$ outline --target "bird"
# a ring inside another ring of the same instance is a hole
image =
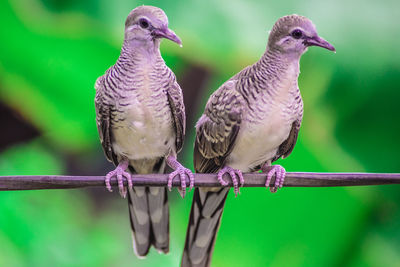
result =
[[[174,171],[168,175],[168,187],[171,191],[172,181],[176,176],[180,178],[181,184],[181,194],[183,198],[186,191],[186,176],[190,181],[190,187],[193,187],[194,177],[192,172],[177,161],[177,153],[182,149],[186,122],[182,91],[176,80],[176,76],[165,63],[160,52],[160,42],[164,38],[181,45],[181,39],[168,26],[168,19],[164,11],[157,7],[144,5],[135,8],[129,14],[125,22],[124,39],[119,58],[105,73],[96,80],[95,87],[96,91],[95,100],[96,119],[99,136],[106,158],[115,165],[116,169],[108,173],[105,178],[106,189],[112,191],[110,181],[113,177],[117,178],[119,191],[123,198],[127,195],[134,250],[138,257],[145,257],[148,253],[151,246],[161,253],[169,253],[169,211],[166,187],[134,187],[131,174],[165,173],[167,163]],[[124,186],[124,179],[129,186]]]
[[[300,56],[311,46],[318,46],[332,51],[336,51],[332,45],[318,35],[314,24],[306,17],[294,14],[279,18],[274,25],[268,38],[267,48],[261,58],[255,63],[245,68],[221,85],[210,97],[206,105],[204,112],[196,124],[196,135],[193,153],[195,173],[217,173],[217,178],[222,187],[216,188],[196,188],[194,194],[181,264],[182,267],[196,267],[209,266],[226,198],[229,190],[228,183],[223,177],[231,179],[236,197],[239,192],[239,187],[245,183],[242,173],[262,170],[266,175],[265,187],[269,187],[274,175],[276,180],[270,188],[271,192],[276,192],[283,184],[286,172],[283,166],[270,164],[280,158],[286,158],[292,151],[296,143],[303,115],[303,104],[298,85],[299,67]]]

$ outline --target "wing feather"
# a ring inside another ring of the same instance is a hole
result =
[[[231,152],[234,146],[236,138],[239,132],[242,119],[242,115],[244,110],[244,101],[242,95],[235,90],[236,81],[228,81],[219,88],[210,98],[205,109],[204,113],[196,125],[196,137],[194,151],[194,165],[196,172],[209,173],[218,171],[225,161],[227,157]]]
[[[290,155],[291,151],[292,152],[297,141],[299,131],[301,122],[300,120],[297,120],[293,122],[291,130],[288,137],[279,147],[276,155],[273,159],[272,162],[277,160],[282,157],[283,158],[285,158]]]
[[[174,126],[176,133],[176,147],[177,153],[182,149],[185,136],[186,120],[185,109],[183,99],[182,90],[174,78],[172,85],[168,87],[167,93],[169,105],[171,110],[174,122]]]
[[[112,147],[112,143],[111,122],[112,124],[111,115],[111,108],[109,103],[105,100],[104,93],[104,76],[100,76],[97,80],[95,84],[96,94],[95,99],[96,121],[98,131],[103,150],[107,159],[112,162],[116,165],[118,165],[117,157],[114,152]]]

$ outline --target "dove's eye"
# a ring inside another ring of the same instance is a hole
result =
[[[291,34],[292,37],[296,39],[299,39],[303,36],[303,32],[301,30],[297,29],[295,29]]]
[[[147,20],[148,19],[142,18],[139,20],[139,24],[141,28],[146,29],[148,28],[150,24],[149,23]]]

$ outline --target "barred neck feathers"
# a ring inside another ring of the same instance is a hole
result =
[[[299,74],[299,57],[293,57],[275,50],[276,51],[268,49],[261,58],[256,64],[257,72],[260,72],[264,76],[267,83],[267,90],[273,90],[273,91],[281,89],[291,89],[289,88],[280,88],[288,82],[295,82],[297,85],[297,81]]]
[[[151,91],[157,91],[157,95],[161,89],[159,85],[160,79],[165,80],[173,78],[173,74],[165,64],[165,63],[161,56],[159,49],[155,49],[152,53],[147,47],[139,46],[134,50],[124,42],[120,56],[115,64],[110,68],[107,71],[104,82],[108,92],[112,92],[113,96],[108,97],[120,99],[120,101],[131,101],[132,94],[144,97],[148,94],[152,94]]]
[[[135,47],[125,41],[122,47],[120,56],[114,66],[108,70],[109,75],[114,77],[127,86],[122,87],[117,89],[124,90],[131,89],[135,89],[130,85],[135,81],[144,79],[151,74],[161,70],[168,69],[160,53],[158,46],[143,45],[139,45]]]
[[[132,65],[134,66],[137,65],[144,67],[148,65],[159,64],[160,62],[164,62],[161,55],[159,47],[161,42],[158,39],[154,42],[143,42],[132,40],[130,41],[124,41],[124,43],[121,50],[121,54],[118,60],[121,63]]]
[[[258,62],[251,66],[245,69],[240,73],[238,78],[242,81],[239,82],[239,89],[244,96],[245,94],[248,102],[256,101],[259,98],[273,98],[276,96],[298,90],[297,83],[299,72],[299,61],[294,59],[289,59],[282,54],[276,51],[271,51],[267,50]]]

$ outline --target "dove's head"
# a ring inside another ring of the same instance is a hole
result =
[[[284,53],[288,53],[300,56],[306,51],[309,46],[318,46],[335,52],[335,48],[329,43],[322,38],[318,36],[315,26],[309,19],[303,16],[295,15],[281,17],[274,25],[270,33],[268,43],[268,49],[273,50],[277,50]]]
[[[170,40],[180,45],[181,45],[181,40],[173,31],[168,28],[168,19],[166,15],[162,9],[156,7],[143,5],[136,8],[131,11],[126,20],[125,25],[125,41],[129,42],[133,41],[139,43],[156,43],[158,44],[161,38],[165,38]]]

